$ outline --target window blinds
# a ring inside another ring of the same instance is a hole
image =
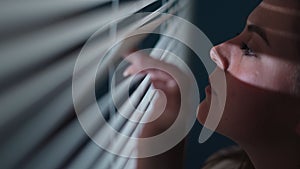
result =
[[[84,61],[84,66],[80,68],[80,80],[84,82],[83,88],[89,90],[93,83],[85,78],[93,74],[89,68],[95,65],[96,58],[101,57],[115,42],[118,36],[129,34],[142,27],[151,27],[162,32],[168,31],[174,34],[185,30],[175,21],[166,17],[160,17],[158,12],[163,13],[169,13],[187,18],[190,11],[190,0],[184,0],[84,0],[55,0],[49,1],[29,0],[19,1],[1,1],[0,12],[1,33],[0,46],[1,56],[0,61],[0,104],[1,110],[0,127],[0,163],[2,169],[59,169],[63,168],[72,169],[114,169],[123,168],[134,169],[136,160],[111,154],[98,146],[89,138],[82,128],[74,111],[72,96],[72,77],[76,61],[84,44],[94,32],[101,28],[98,32],[94,45],[90,45]],[[136,137],[141,127],[135,123],[131,123],[118,113],[114,104],[118,104],[124,113],[138,121],[148,118],[152,100],[158,96],[150,84],[149,76],[123,78],[116,83],[115,99],[109,89],[113,76],[119,63],[121,62],[120,53],[147,42],[148,36],[140,36],[116,46],[107,53],[101,68],[97,71],[96,86],[96,95],[99,106],[108,123],[116,130],[126,135]],[[126,140],[116,137],[109,138],[105,126],[95,119],[90,118],[89,113],[95,110],[84,99],[86,93],[82,93],[82,112],[80,116],[89,121],[94,137],[106,140],[106,144],[117,151],[129,151],[136,154],[135,146],[127,144]],[[154,48],[166,49],[184,57],[185,48],[179,42],[169,37],[161,36],[152,44]],[[149,55],[172,62],[167,53],[154,50]],[[132,104],[144,113],[138,116],[128,104]],[[152,12],[135,17],[129,17],[139,12]],[[126,88],[129,83],[133,83],[129,92]],[[119,71],[121,72],[128,65],[124,64]],[[113,23],[108,23],[119,18],[124,18]],[[129,93],[130,102],[125,96]]]

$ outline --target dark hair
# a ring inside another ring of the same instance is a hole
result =
[[[230,147],[217,152],[207,159],[202,169],[255,169],[248,156],[246,152],[239,147],[237,146],[232,146],[234,147]]]

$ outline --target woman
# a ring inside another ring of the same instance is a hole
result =
[[[300,0],[264,0],[250,15],[244,30],[241,34],[230,40],[214,47],[211,51],[211,58],[218,66],[211,78],[211,83],[214,83],[214,75],[220,73],[225,73],[227,85],[227,90],[226,101],[222,118],[216,130],[218,132],[230,138],[240,145],[247,154],[256,169],[300,169],[300,68],[300,51],[299,47],[300,41]],[[174,109],[178,109],[179,97],[173,97],[179,95],[178,86],[174,84],[174,79],[164,72],[157,70],[144,70],[144,72],[151,74],[152,80],[155,87],[164,91],[168,99],[167,107],[164,113],[167,114],[174,111]],[[138,168],[181,168],[182,164],[183,150],[183,142],[171,150],[161,155],[154,157],[139,160]],[[132,64],[125,72],[125,74],[133,74],[138,72],[147,65],[155,64],[159,62],[142,54],[134,54],[127,58]],[[199,105],[198,112],[198,120],[204,124],[209,108],[214,105],[210,100],[212,96],[218,97],[222,91],[217,88],[206,87],[206,99]],[[167,115],[160,119],[145,126],[142,136],[156,134],[174,120],[174,115]],[[167,63],[159,63],[169,66]]]

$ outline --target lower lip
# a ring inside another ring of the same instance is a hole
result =
[[[207,94],[211,94],[211,86],[209,84],[205,89],[205,90]]]

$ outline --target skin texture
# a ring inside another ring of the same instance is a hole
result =
[[[241,34],[230,40],[216,46],[211,51],[211,58],[218,66],[214,72],[210,77],[211,89],[206,89],[206,99],[199,105],[198,112],[198,120],[204,125],[210,107],[214,106],[213,97],[220,101],[225,103],[222,119],[219,123],[216,131],[230,138],[239,144],[248,154],[256,169],[267,169],[265,168],[280,169],[284,168],[295,169],[300,168],[300,93],[296,92],[295,88],[300,88],[296,84],[296,78],[299,74],[300,58],[300,51],[299,47],[300,41],[300,1],[296,0],[264,0],[250,15],[244,30]],[[145,70],[141,73],[149,73],[153,76],[152,81],[155,87],[163,91],[169,99],[162,120],[158,120],[146,126],[142,135],[145,136],[156,134],[173,122],[178,107],[179,99],[178,88],[175,81],[167,73],[157,70]],[[128,60],[133,64],[125,71],[127,75],[138,73],[141,69],[150,65],[172,66],[172,65],[150,58],[143,54],[137,54]],[[153,168],[151,164],[161,164],[168,163],[165,159],[173,160],[182,156],[183,152],[183,148],[182,144],[160,156],[141,160],[139,162],[139,168]],[[226,96],[222,97],[225,91],[216,84],[226,83],[227,87]],[[226,82],[222,81],[218,78],[220,73],[225,73]],[[181,168],[181,165],[167,166],[162,168]]]

